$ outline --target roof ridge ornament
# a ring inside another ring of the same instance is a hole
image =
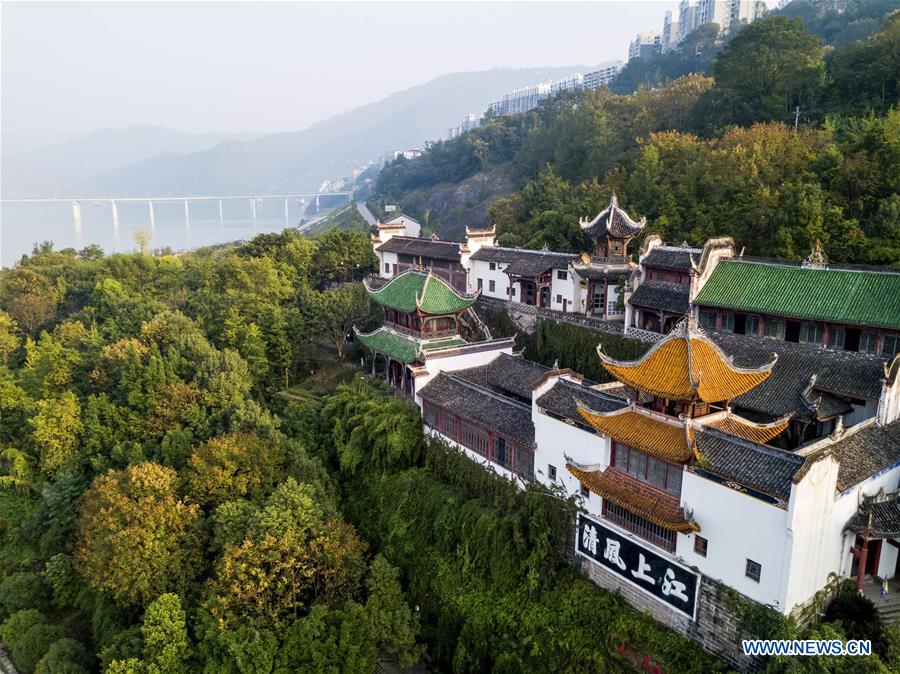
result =
[[[813,247],[809,255],[805,260],[802,265],[803,268],[822,268],[828,265],[828,259],[826,255],[819,239],[817,238]]]

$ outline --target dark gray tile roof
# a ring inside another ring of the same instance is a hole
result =
[[[617,284],[622,276],[627,280],[636,269],[629,268],[627,261],[617,265],[594,265],[587,267],[574,267],[574,270],[581,278],[593,280],[606,280],[608,283]]]
[[[577,403],[580,402],[592,409],[599,412],[612,412],[626,407],[628,402],[611,394],[605,394],[590,387],[589,382],[584,382],[580,385],[562,378],[551,388],[536,400],[538,406],[561,415],[566,418],[581,422],[584,421],[577,409]]]
[[[685,285],[660,281],[643,281],[631,297],[630,301],[633,306],[644,307],[687,315],[689,308],[689,287]]]
[[[446,372],[442,372],[429,382],[419,393],[423,399],[430,402],[524,446],[530,447],[534,445],[534,428],[531,417],[531,407],[480,387]]]
[[[502,354],[485,365],[454,371],[454,376],[497,393],[525,401],[530,405],[532,392],[535,385],[543,378],[550,368],[540,364],[532,362],[518,356]]]
[[[789,413],[802,417],[811,417],[814,412],[804,397],[812,376],[816,376],[812,398],[819,390],[845,398],[876,400],[880,397],[884,370],[884,359],[862,353],[828,350],[811,345],[800,344],[758,337],[720,333],[709,333],[711,338],[721,346],[726,354],[733,355],[735,365],[749,367],[759,366],[772,360],[775,352],[779,357],[768,380],[734,400],[733,404],[737,409],[749,411],[751,417],[779,417]]]
[[[434,240],[426,238],[394,236],[377,248],[378,252],[390,252],[401,254],[429,257],[435,259],[460,261],[460,242]]]
[[[874,424],[847,435],[832,446],[840,458],[837,486],[838,491],[842,492],[900,461],[900,420],[886,426],[878,426]]]
[[[511,276],[517,276],[534,277],[553,269],[566,269],[571,262],[576,260],[578,256],[571,254],[546,251],[519,251],[520,253],[508,265],[504,272]]]
[[[632,237],[639,233],[646,224],[646,220],[635,221],[626,211],[619,206],[615,195],[613,195],[608,206],[590,221],[581,225],[583,232],[594,238],[602,238],[608,235],[620,238]]]
[[[868,529],[871,536],[879,538],[900,538],[900,501],[895,495],[888,500],[877,503],[864,504],[857,513],[847,524],[848,529],[860,533]]]
[[[642,264],[646,267],[658,269],[678,271],[689,271],[692,267],[691,257],[695,255],[698,262],[703,249],[685,247],[663,246],[657,246],[650,251],[642,260]]]
[[[701,468],[715,474],[786,501],[790,496],[792,478],[803,465],[805,459],[790,452],[765,445],[756,444],[712,429],[706,428],[699,433],[697,445],[702,457]]]

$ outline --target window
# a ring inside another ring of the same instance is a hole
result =
[[[840,350],[844,350],[845,342],[846,332],[844,327],[833,327],[830,331],[830,346],[835,349]]]
[[[674,552],[676,543],[676,532],[665,529],[623,508],[612,503],[607,499],[603,499],[602,517],[620,526],[653,544],[667,551]]]
[[[511,291],[511,296],[515,297],[516,295],[516,287],[514,286],[512,286]]]
[[[747,559],[746,562],[745,576],[749,578],[755,582],[760,582],[761,572],[761,565],[753,560]]]
[[[426,401],[424,402],[424,413],[425,423],[431,427],[437,428],[438,424],[438,409],[432,404]]]
[[[440,430],[442,434],[452,439],[456,440],[456,416],[445,413],[441,415],[441,421]]]
[[[675,496],[679,496],[681,492],[682,474],[683,470],[682,466],[669,463],[652,457],[645,453],[615,442],[613,462],[616,468]]]
[[[859,352],[870,354],[874,354],[876,350],[875,348],[876,344],[876,337],[875,333],[866,331],[860,334],[859,348]]]
[[[701,310],[699,313],[699,321],[702,328],[706,330],[713,331],[716,329],[716,312],[713,310]]]
[[[889,359],[891,358],[900,351],[900,335],[890,335],[890,334],[883,337],[881,349],[881,356]]]
[[[557,477],[557,471],[555,466],[548,464],[548,477],[550,481],[555,481]]]
[[[505,438],[496,436],[494,438],[492,460],[502,466],[508,468],[511,466],[512,452],[508,451]]]
[[[815,323],[802,323],[800,329],[800,334],[799,341],[802,343],[817,344],[821,345],[823,341],[823,328],[821,324]]]
[[[785,336],[785,321],[778,319],[772,319],[766,318],[764,324],[764,333],[766,337],[783,340]]]
[[[560,280],[564,281],[568,279],[568,275],[566,270],[557,270],[557,279]]]
[[[755,315],[747,315],[746,321],[745,334],[752,335],[759,335],[759,327],[760,317]]]
[[[694,540],[694,550],[695,554],[703,557],[707,557],[708,544],[708,540],[698,535],[695,535]]]
[[[730,312],[724,312],[722,315],[722,324],[721,329],[726,332],[733,333],[735,332],[735,317],[734,313]]]
[[[497,266],[495,262],[490,262],[489,265],[489,269],[492,271],[496,270]]]
[[[582,498],[588,499],[590,495],[590,491],[587,486],[582,483],[580,486],[580,494]]]
[[[556,298],[556,302],[559,304],[562,304],[562,296],[561,294],[557,294]]]
[[[528,449],[520,447],[515,447],[515,467],[514,472],[523,478],[529,480],[533,479],[534,475],[534,452]]]
[[[617,304],[617,300],[611,300],[608,302],[607,313],[611,315],[620,314],[624,312],[618,309]]]
[[[604,303],[604,295],[601,293],[595,293],[592,297],[592,304],[593,310],[597,311],[603,307]]]
[[[495,292],[496,288],[496,284],[495,280],[489,280],[488,284],[488,288],[489,292]]]
[[[385,264],[384,262],[384,267],[385,273],[390,273],[391,269],[391,264],[386,262]]]

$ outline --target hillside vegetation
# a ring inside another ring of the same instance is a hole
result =
[[[645,233],[660,233],[667,241],[700,244],[709,236],[730,235],[751,254],[803,258],[818,237],[833,260],[898,265],[900,258],[900,114],[897,109],[900,63],[900,15],[893,13],[871,37],[829,49],[799,19],[777,14],[744,27],[726,43],[709,66],[709,75],[688,74],[656,89],[618,96],[605,90],[550,98],[532,112],[496,119],[452,141],[434,143],[419,159],[399,159],[385,167],[377,182],[377,199],[397,202],[413,216],[423,216],[416,208],[423,190],[444,189],[486,171],[502,171],[516,181],[517,191],[494,202],[485,221],[497,225],[501,244],[579,251],[589,247],[578,227],[578,217],[595,214],[615,191],[626,208],[651,222]],[[440,234],[457,235],[459,225],[445,226],[432,212],[429,225]]]

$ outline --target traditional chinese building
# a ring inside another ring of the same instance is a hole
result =
[[[724,588],[785,614],[800,612],[833,574],[855,577],[862,586],[871,575],[894,577],[899,571],[892,516],[900,480],[900,412],[899,359],[893,364],[856,353],[835,354],[802,345],[789,345],[755,337],[705,334],[692,320],[684,320],[641,359],[621,362],[598,348],[599,358],[615,381],[603,385],[505,353],[475,366],[440,372],[417,390],[426,431],[445,440],[485,466],[524,485],[532,479],[558,487],[581,501],[576,548],[588,577],[743,669],[753,664],[737,651],[739,618],[722,598]],[[813,424],[818,410],[823,415],[839,412],[816,437],[795,433],[798,415]],[[872,526],[858,514],[872,503]],[[823,381],[823,390],[803,382],[804,377]]]
[[[356,338],[372,351],[372,374],[380,373],[397,390],[410,397],[414,397],[417,390],[417,379],[420,387],[439,371],[475,365],[502,352],[511,353],[512,340],[491,340],[480,342],[469,342],[460,336],[460,317],[469,310],[478,297],[477,293],[470,295],[462,293],[430,271],[411,269],[376,287],[375,281],[364,281],[368,296],[383,308],[384,324],[372,332],[362,333],[355,329]]]

